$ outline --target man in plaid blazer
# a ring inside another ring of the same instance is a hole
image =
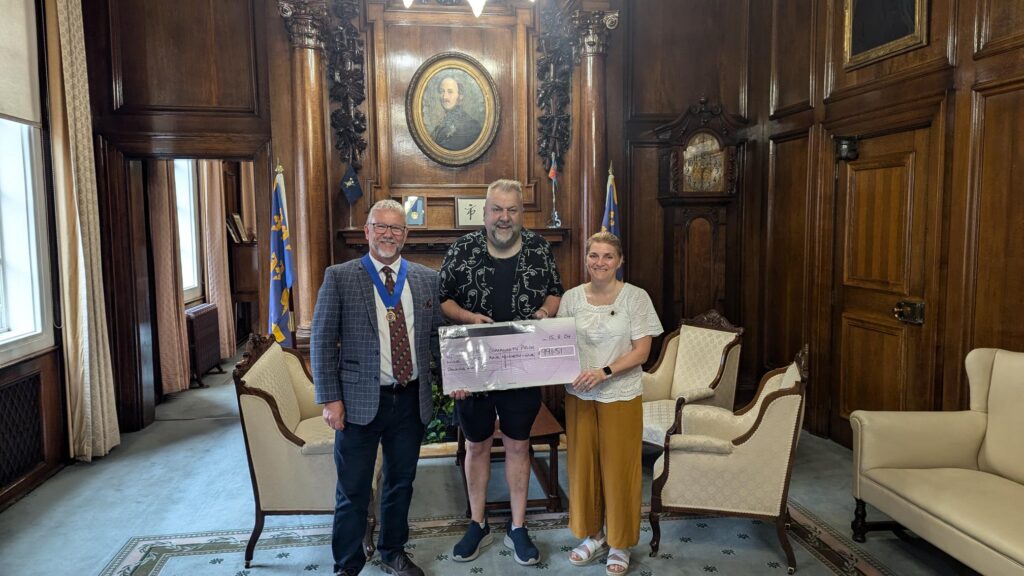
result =
[[[324,405],[323,418],[336,432],[334,453],[338,474],[332,544],[335,574],[358,575],[367,560],[360,544],[365,533],[374,464],[379,443],[383,445],[384,465],[379,546],[385,572],[402,576],[421,576],[424,572],[412,562],[404,550],[408,537],[408,513],[422,435],[433,413],[430,362],[439,357],[438,332],[442,320],[438,302],[439,282],[438,272],[400,257],[407,231],[403,206],[392,200],[381,200],[372,207],[363,230],[369,243],[368,256],[328,268],[316,302],[310,346],[316,402]]]

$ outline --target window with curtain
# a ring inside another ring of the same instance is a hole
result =
[[[48,243],[42,145],[43,131],[35,3],[27,0],[0,0],[0,9],[5,16],[0,25],[0,113],[0,365],[7,364],[53,345],[52,312],[49,271],[49,247]]]
[[[197,168],[195,160],[178,159],[174,161],[174,180],[176,204],[182,285],[186,305],[203,299],[203,269],[198,187]]]

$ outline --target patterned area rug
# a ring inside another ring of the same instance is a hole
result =
[[[265,529],[255,552],[252,569],[244,569],[243,554],[250,530],[237,530],[131,538],[102,572],[101,576],[181,576],[201,574],[233,576],[269,576],[310,573],[331,574],[330,524]],[[634,548],[629,575],[654,576],[689,574],[786,574],[785,558],[771,523],[746,519],[671,516],[662,520],[662,542],[658,557],[649,557],[650,525],[643,521],[640,545]],[[411,540],[407,546],[415,561],[430,575],[496,575],[540,571],[544,574],[584,576],[604,574],[603,562],[576,568],[567,561],[568,552],[577,542],[567,528],[566,514],[529,515],[528,524],[542,555],[542,562],[532,567],[518,566],[502,543],[504,518],[491,518],[492,525],[498,528],[493,546],[471,563],[457,563],[450,559],[451,549],[461,536],[467,521],[460,517],[426,519],[412,522]],[[789,534],[796,553],[798,574],[891,575],[889,570],[801,506],[791,502],[792,525]],[[361,574],[370,575],[384,574],[375,554]]]

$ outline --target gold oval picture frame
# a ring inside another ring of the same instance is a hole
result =
[[[491,145],[498,131],[500,116],[500,104],[494,80],[479,62],[467,55],[455,52],[444,52],[431,57],[422,64],[412,78],[406,96],[406,118],[414,141],[427,156],[439,164],[454,167],[467,165],[478,159]]]

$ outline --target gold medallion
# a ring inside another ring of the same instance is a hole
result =
[[[394,309],[390,308],[388,308],[386,314],[386,318],[389,324],[390,323],[394,323],[397,319],[397,315]]]

